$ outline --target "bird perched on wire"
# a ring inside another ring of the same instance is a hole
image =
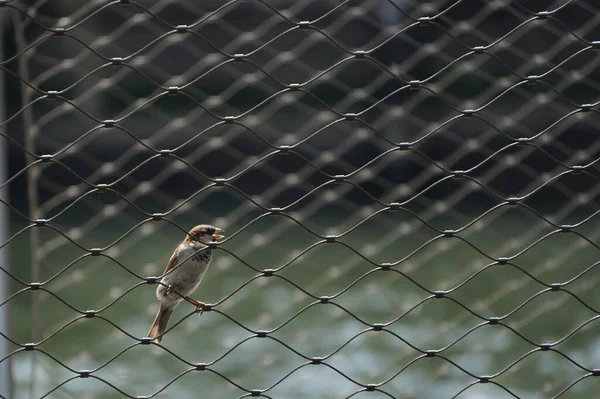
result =
[[[160,284],[157,288],[156,293],[157,297],[160,301],[160,307],[149,333],[148,337],[160,342],[165,331],[169,320],[175,308],[181,301],[185,300],[195,305],[195,312],[201,312],[205,304],[189,297],[196,289],[207,271],[212,258],[212,252],[207,243],[223,238],[224,230],[210,225],[200,224],[191,229],[181,244],[176,248],[167,265]]]

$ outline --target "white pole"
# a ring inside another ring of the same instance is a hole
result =
[[[9,358],[0,363],[0,397],[9,398],[13,397],[11,373],[11,359]],[[8,156],[8,151],[5,138],[0,137],[0,184],[6,182],[8,178],[8,164],[7,160]],[[0,8],[0,60],[4,60],[4,53],[3,42],[4,36],[8,31],[7,27],[9,23],[9,11],[5,8]],[[8,212],[5,205],[0,204],[0,243],[4,243],[8,237]],[[0,123],[6,120],[5,112],[7,107],[5,93],[5,75],[0,70]],[[0,306],[0,332],[10,336],[9,323],[9,305]],[[0,301],[8,297],[8,287],[9,279],[5,273],[0,272]],[[0,360],[9,354],[10,349],[9,342],[0,336]],[[6,246],[0,249],[0,266],[8,270],[8,259]],[[8,203],[8,187],[0,188],[0,198]],[[0,128],[3,133],[7,133],[6,127]]]

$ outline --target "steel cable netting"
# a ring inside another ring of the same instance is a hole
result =
[[[8,240],[0,244],[10,252],[9,263],[0,267],[10,292],[0,303],[11,311],[11,328],[0,335],[13,350],[0,361],[11,364],[15,397],[46,398],[194,397],[340,398],[361,397],[388,398],[597,398],[600,372],[598,337],[599,300],[594,288],[599,282],[599,193],[600,7],[593,1],[417,1],[413,0],[313,1],[269,0],[237,1],[36,1],[0,0],[7,19],[4,57],[0,64],[6,83],[6,119],[0,122],[0,137],[7,149],[8,178],[0,184],[9,194],[1,203],[10,217]],[[225,229],[227,238],[215,246],[212,265],[194,297],[210,304],[200,316],[186,303],[180,305],[160,345],[144,337],[157,310],[156,285],[173,250],[193,225],[208,222]]]

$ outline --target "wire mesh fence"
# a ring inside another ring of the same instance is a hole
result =
[[[209,397],[332,398],[364,397],[447,398],[593,398],[599,393],[598,294],[598,169],[600,9],[594,1],[419,1],[410,0],[320,1],[265,0],[245,1],[24,1],[0,1],[12,19],[6,30],[8,52],[0,62],[6,81],[7,119],[1,122],[0,138],[7,147],[9,199],[0,204],[9,211],[11,233],[1,247],[10,249],[10,263],[0,267],[11,288],[0,305],[11,309],[11,329],[0,334],[13,350],[0,362],[12,364],[15,398]],[[144,338],[158,307],[156,283],[174,249],[192,226],[206,222],[225,229],[227,237],[214,248],[211,268],[194,296],[211,305],[199,316],[186,304],[180,305],[160,345]]]

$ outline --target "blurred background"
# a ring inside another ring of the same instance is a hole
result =
[[[242,397],[257,389],[270,398],[452,398],[599,398],[600,382],[590,372],[600,368],[599,313],[599,178],[600,8],[595,0],[445,1],[387,0],[137,1],[8,0],[0,8],[3,85],[0,130],[0,169],[2,274],[0,368],[12,380],[0,389],[3,398]],[[170,331],[160,345],[140,345],[157,311],[156,287],[143,279],[161,274],[173,250],[192,226],[207,222],[225,229],[228,237],[214,253],[211,269],[193,297],[216,306],[199,317],[185,302],[176,309]],[[78,378],[80,370],[91,370],[90,378]],[[273,277],[263,276],[263,269],[275,269]],[[490,383],[478,383],[481,376],[492,376]],[[85,318],[87,310],[96,310],[97,317]],[[207,363],[206,370],[194,370],[197,363]]]

